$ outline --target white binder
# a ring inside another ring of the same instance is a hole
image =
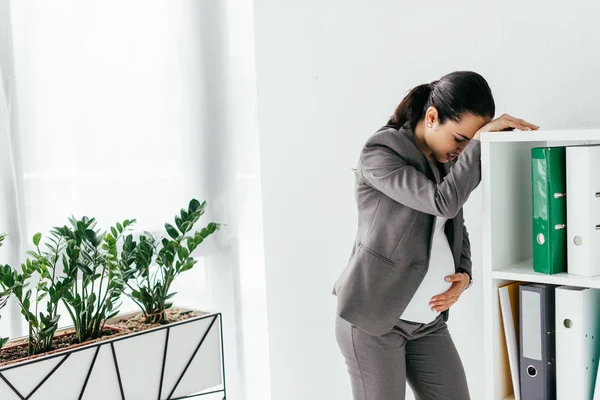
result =
[[[513,283],[499,288],[499,297],[506,342],[513,389],[513,400],[520,400],[520,383],[519,360],[519,342],[517,338],[517,330],[519,315],[519,306],[518,302],[519,296],[519,283]]]
[[[587,288],[560,286],[555,289],[556,323],[556,366],[557,400],[589,400],[593,396],[598,366],[598,358],[600,354],[600,290]]]
[[[600,146],[572,146],[566,148],[567,200],[567,235],[568,273],[585,276],[593,276],[600,275]]]

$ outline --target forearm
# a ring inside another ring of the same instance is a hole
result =
[[[481,150],[479,141],[473,140],[461,155],[441,183],[437,184],[404,160],[399,155],[389,148],[380,144],[367,145],[361,155],[360,172],[366,183],[398,202],[418,211],[444,218],[454,218],[467,200],[470,194],[479,184],[481,177],[480,159]]]

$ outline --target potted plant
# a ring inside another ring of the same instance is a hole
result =
[[[192,268],[196,262],[191,255],[195,248],[210,235],[220,228],[221,224],[211,223],[198,232],[191,233],[193,226],[205,212],[206,204],[193,199],[175,218],[175,226],[166,223],[168,238],[157,240],[147,233],[140,235],[137,241],[129,231],[135,220],[127,220],[116,224],[104,233],[97,230],[94,218],[70,219],[70,226],[54,227],[46,245],[47,251],[40,251],[41,234],[34,237],[35,251],[30,253],[20,272],[4,266],[0,275],[1,287],[14,295],[30,328],[30,334],[21,344],[10,342],[0,353],[18,346],[27,346],[29,357],[2,364],[0,357],[0,396],[1,400],[22,399],[175,399],[225,393],[221,314],[171,308],[171,284],[178,275]],[[131,297],[141,308],[140,312],[119,315],[120,298],[124,295]],[[63,304],[73,322],[73,327],[57,330],[58,302]],[[51,337],[69,335],[71,341],[65,348],[53,348]],[[129,323],[135,319],[147,324],[131,330]],[[43,301],[46,305],[46,313],[40,313],[37,306]],[[174,316],[179,320],[172,322],[169,316]]]

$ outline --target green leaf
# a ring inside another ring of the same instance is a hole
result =
[[[188,250],[184,247],[183,246],[178,248],[178,256],[181,261],[186,260],[189,255],[189,254]]]
[[[198,210],[201,206],[200,202],[196,199],[192,199],[189,204],[188,210],[189,208],[190,212],[194,212]]]
[[[110,228],[111,230],[112,235],[116,238],[117,236],[118,238],[118,233],[116,229],[114,228],[116,227],[112,227]]]
[[[123,232],[124,229],[121,223],[117,222],[117,229],[120,231],[118,232]]]
[[[92,243],[92,245],[96,246],[97,240],[97,236],[96,232],[90,229],[86,229],[85,232],[85,236],[88,241]]]
[[[189,231],[192,227],[192,223],[190,221],[186,221],[181,224],[181,231],[185,233]]]
[[[118,310],[113,312],[108,315],[107,315],[106,319],[110,319],[113,318],[119,314],[119,311]]]
[[[181,225],[183,221],[180,217],[176,216],[175,215],[174,221],[175,219],[175,223],[178,229],[179,228],[181,231]]]
[[[50,322],[50,323],[54,325],[58,324],[59,321],[61,316],[59,315],[57,315],[51,319]]]
[[[86,275],[91,276],[93,276],[93,272],[91,268],[86,265],[81,263],[77,263],[77,267]]]
[[[43,336],[49,336],[57,330],[57,327],[52,325],[50,326],[39,333]]]
[[[189,253],[192,253],[195,249],[197,246],[193,238],[188,237],[187,241],[187,245]]]
[[[183,220],[187,220],[189,215],[187,211],[185,209],[181,209],[180,213],[181,217]]]
[[[188,259],[193,261],[189,261],[182,265],[180,269],[179,270],[180,273],[182,273],[186,271],[191,269],[196,263],[196,261],[192,259]]]
[[[165,226],[167,233],[174,239],[176,239],[179,235],[176,229],[171,225],[167,223],[166,222]]]
[[[27,255],[33,258],[37,258],[38,257],[38,253],[34,251],[26,251],[26,255]]]
[[[3,276],[2,277],[2,282],[4,286],[9,287],[9,288],[14,286],[15,282],[14,277],[12,274],[7,274]]]
[[[140,292],[136,290],[132,290],[131,295],[133,298],[141,301],[142,300],[142,296]]]
[[[36,233],[33,237],[33,242],[35,246],[39,246],[39,245],[42,235],[41,233]]]

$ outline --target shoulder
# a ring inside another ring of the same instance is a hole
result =
[[[398,129],[392,126],[386,125],[377,130],[366,142],[365,147],[376,145],[387,145],[395,148],[408,146],[411,142],[411,137],[413,137],[412,130],[405,128]]]
[[[403,127],[399,129],[386,125],[375,132],[366,142],[361,153],[361,159],[369,158],[375,155],[386,156],[395,156],[409,163],[413,161],[417,160],[421,157],[421,153],[416,146],[413,131],[409,128]]]

